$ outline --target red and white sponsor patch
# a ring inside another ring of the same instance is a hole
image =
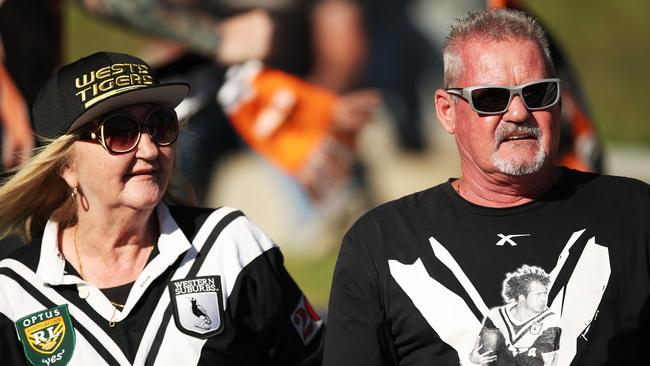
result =
[[[303,296],[301,296],[296,308],[291,315],[291,321],[295,328],[304,345],[310,344],[310,342],[318,332],[321,327],[323,322],[318,314],[314,310],[308,300]]]

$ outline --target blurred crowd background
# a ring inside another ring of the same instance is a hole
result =
[[[0,0],[0,29],[6,58],[23,53],[25,69],[45,70],[100,50],[135,54],[157,66],[165,78],[182,78],[190,82],[195,90],[190,101],[177,112],[189,122],[189,132],[179,138],[182,170],[198,189],[187,198],[202,206],[233,206],[241,209],[284,249],[287,267],[318,309],[326,310],[332,272],[341,238],[353,221],[366,210],[383,202],[432,186],[460,174],[453,138],[440,129],[433,110],[433,93],[442,83],[440,47],[450,24],[470,9],[509,3],[529,10],[542,20],[569,65],[576,98],[588,116],[592,138],[585,149],[597,149],[597,157],[591,156],[584,168],[650,181],[650,125],[644,106],[650,99],[650,22],[650,2],[638,0],[620,2],[543,0],[509,1],[459,0],[259,0],[159,1],[184,6],[212,3],[211,13],[227,19],[261,7],[274,24],[272,47],[260,63],[207,55],[211,39],[205,17],[191,17],[184,12],[163,14],[157,27],[147,6],[157,1],[103,0]],[[325,127],[319,130],[296,130],[319,141],[318,154],[303,154],[298,164],[284,153],[282,141],[273,144],[259,137],[274,132],[283,121],[301,121]],[[253,105],[245,94],[246,88],[255,87],[260,99],[266,92],[271,109]],[[35,30],[7,43],[6,34],[12,26]],[[246,107],[267,127],[261,131],[246,124]],[[166,22],[174,22],[182,37],[166,32]],[[249,29],[251,33],[264,33],[264,20]],[[33,99],[34,90],[24,91],[25,100]],[[42,12],[26,3],[38,3]],[[33,41],[40,47],[24,46]],[[299,109],[301,96],[307,100]]]

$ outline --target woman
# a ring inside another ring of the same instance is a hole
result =
[[[227,207],[214,210],[167,206],[161,199],[168,193],[178,123],[174,109],[186,95],[190,87],[182,83],[159,83],[149,65],[129,55],[102,52],[89,56],[58,70],[44,87],[33,107],[35,133],[49,143],[0,188],[0,237],[17,232],[33,242],[0,263],[0,352],[3,364],[64,365],[267,365],[320,364],[322,323],[282,265],[282,256],[273,242],[238,211]]]

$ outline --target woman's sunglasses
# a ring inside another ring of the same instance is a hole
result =
[[[479,114],[500,114],[506,112],[514,95],[519,95],[523,101],[528,110],[534,111],[544,109],[553,106],[559,101],[560,95],[560,78],[550,78],[531,82],[512,87],[502,86],[486,86],[486,85],[463,88],[449,88],[445,90],[449,93],[460,96],[464,99],[468,101],[472,109]]]
[[[178,121],[176,113],[173,109],[166,107],[162,107],[153,110],[148,114],[144,122],[140,122],[135,116],[125,113],[118,113],[109,115],[101,119],[96,128],[92,131],[84,135],[91,139],[97,141],[110,153],[124,153],[132,151],[138,144],[143,131],[147,132],[153,142],[159,146],[167,146],[174,143],[178,134]]]

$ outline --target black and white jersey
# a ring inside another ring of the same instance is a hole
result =
[[[48,222],[41,239],[0,262],[0,353],[4,365],[22,365],[30,362],[42,365],[319,365],[324,328],[322,322],[285,269],[281,253],[274,243],[239,211],[229,208],[213,210],[167,206],[161,203],[156,209],[160,232],[155,253],[132,286],[123,310],[118,310],[100,290],[80,278],[66,262],[57,247],[58,223],[52,219]]]
[[[527,271],[535,272],[547,279],[544,306],[559,319],[559,343],[544,352],[557,352],[554,365],[572,365],[637,364],[650,342],[650,186],[632,179],[589,174],[561,168],[561,178],[553,188],[536,201],[510,208],[489,208],[475,205],[461,198],[448,182],[380,206],[362,217],[345,235],[335,270],[328,314],[328,332],[325,344],[325,365],[473,365],[471,354],[490,310],[508,304],[506,280]],[[512,340],[525,338],[533,342],[544,322],[528,327],[511,327]]]
[[[548,308],[520,322],[511,315],[515,304],[508,304],[490,310],[488,317],[484,319],[482,332],[493,331],[498,333],[498,344],[490,348],[497,357],[494,366],[505,365],[520,365],[525,366],[544,365],[544,357],[553,358],[558,351],[561,332],[560,317]],[[483,346],[481,337],[478,346]]]

